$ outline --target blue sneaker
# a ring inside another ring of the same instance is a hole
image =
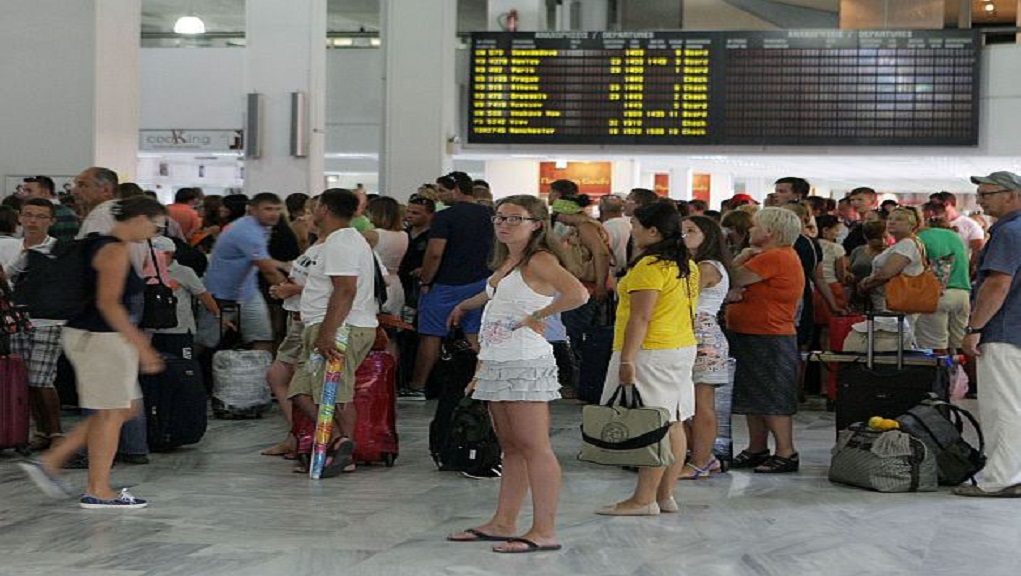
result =
[[[36,486],[48,496],[52,498],[68,498],[73,495],[73,491],[63,482],[57,477],[46,471],[39,460],[33,459],[19,462],[18,465],[36,485]]]
[[[117,498],[110,500],[104,500],[87,494],[82,496],[79,502],[80,507],[86,509],[138,509],[146,507],[148,504],[147,500],[135,497],[125,488],[123,488]]]

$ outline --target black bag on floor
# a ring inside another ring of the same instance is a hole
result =
[[[180,446],[197,443],[202,439],[207,428],[207,397],[198,363],[194,360],[164,355],[165,371],[154,375],[142,375],[139,381],[143,394],[147,420],[148,445],[152,452],[161,452],[172,450]]]
[[[984,436],[977,421],[970,412],[933,396],[897,418],[902,430],[924,442],[936,456],[939,485],[956,486],[969,479],[975,484],[974,476],[985,466],[986,461]],[[977,450],[962,437],[964,420],[968,421],[976,432],[979,444]]]
[[[455,328],[442,340],[440,357],[433,371],[432,377],[440,388],[436,410],[429,431],[429,445],[430,453],[440,470],[464,470],[453,466],[456,459],[449,449],[452,424],[455,412],[464,397],[464,389],[474,376],[478,356],[466,338],[462,329]]]
[[[444,445],[434,457],[441,471],[490,471],[501,464],[501,449],[491,423],[490,416],[485,403],[465,396],[455,406],[448,425],[448,432]]]

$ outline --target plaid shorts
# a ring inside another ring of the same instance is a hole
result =
[[[33,331],[20,333],[13,338],[12,345],[13,352],[23,357],[27,368],[29,386],[37,388],[50,388],[54,386],[58,359],[61,353],[61,326],[49,326],[45,327],[36,327]]]

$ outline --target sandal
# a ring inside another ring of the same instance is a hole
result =
[[[738,469],[754,468],[760,466],[772,456],[768,449],[760,452],[751,452],[744,450],[734,457],[731,463],[731,468]]]
[[[789,457],[781,457],[774,454],[753,470],[757,473],[791,473],[798,472],[799,466],[799,456],[797,452]]]
[[[353,455],[355,445],[353,441],[346,437],[341,437],[334,442],[326,454],[326,458],[320,478],[328,478],[337,476],[343,472],[353,472],[355,469]]]
[[[716,458],[712,455],[707,463],[700,467],[690,462],[685,463],[684,467],[693,471],[689,474],[686,474],[687,470],[683,471],[678,477],[679,480],[695,480],[704,479],[710,477],[712,473],[712,469],[714,465],[718,465]]]

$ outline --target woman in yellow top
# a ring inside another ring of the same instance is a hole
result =
[[[672,492],[685,460],[686,438],[682,422],[694,415],[694,387],[692,376],[697,344],[693,328],[699,288],[698,267],[688,254],[681,228],[681,217],[672,203],[654,203],[635,210],[632,220],[632,236],[636,253],[618,287],[619,297],[612,354],[603,393],[603,403],[607,402],[619,385],[636,386],[646,406],[668,408],[673,423],[669,435],[675,462],[669,467],[641,467],[635,492],[627,500],[598,509],[596,514],[626,516],[642,516],[679,511]]]

